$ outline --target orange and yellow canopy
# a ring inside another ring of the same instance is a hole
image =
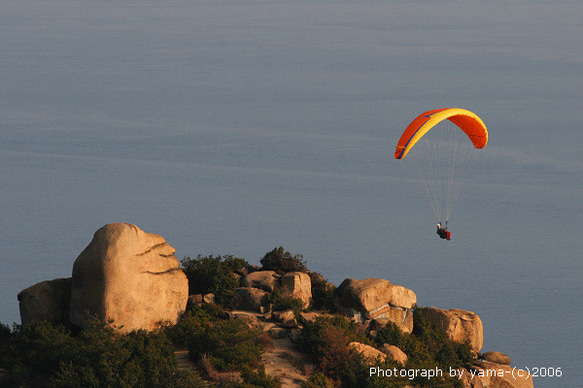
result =
[[[475,148],[484,148],[488,141],[488,132],[486,127],[482,120],[474,113],[465,109],[453,108],[443,108],[424,112],[412,121],[403,133],[396,147],[395,154],[396,159],[403,159],[411,149],[419,140],[424,135],[431,129],[439,123],[447,119],[463,130],[472,142]]]

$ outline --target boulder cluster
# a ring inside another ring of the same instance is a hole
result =
[[[143,231],[135,225],[124,223],[107,224],[95,232],[92,241],[76,259],[73,266],[72,277],[41,282],[26,289],[18,294],[21,319],[23,324],[37,320],[45,320],[55,323],[83,326],[87,319],[94,318],[105,321],[113,320],[113,324],[120,332],[125,333],[140,329],[153,330],[162,322],[176,323],[185,310],[188,297],[188,280],[180,267],[180,263],[174,255],[175,251],[161,236]]]
[[[175,256],[175,250],[159,235],[144,232],[135,225],[123,223],[107,224],[98,230],[90,243],[75,261],[71,277],[46,281],[33,285],[18,294],[22,324],[41,320],[82,327],[87,320],[95,318],[109,322],[122,333],[138,330],[154,330],[162,323],[176,324],[189,304],[214,303],[214,294],[189,295],[188,280]],[[454,341],[469,343],[478,360],[472,367],[472,371],[510,370],[510,357],[498,352],[480,353],[483,345],[483,326],[480,317],[473,312],[457,309],[446,310],[433,307],[416,309],[417,297],[413,291],[383,279],[345,279],[336,290],[336,301],[339,312],[365,325],[367,332],[374,336],[376,332],[391,322],[405,333],[413,332],[413,314],[420,309],[432,325],[442,330]],[[291,309],[279,311],[273,303],[273,296],[276,291],[281,297],[300,301],[302,310],[313,305],[313,278],[324,281],[319,274],[297,271],[280,274],[274,271],[251,266],[232,273],[238,280],[240,287],[234,289],[230,317],[244,316],[270,323],[263,327],[275,338],[297,338],[301,329],[296,313]],[[407,363],[407,354],[394,345],[385,344],[378,349],[358,342],[353,342],[348,345],[373,363],[377,360],[391,359],[403,365]],[[502,373],[475,380],[463,381],[466,387],[532,387],[532,378],[514,380],[511,375]],[[308,321],[320,313],[303,313],[302,317]],[[471,372],[459,374],[465,379]]]

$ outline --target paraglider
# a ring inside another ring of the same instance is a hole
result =
[[[438,222],[437,227],[437,233],[441,239],[451,240],[451,232],[448,231],[447,226],[446,227],[442,227],[440,222]]]
[[[486,147],[488,140],[488,131],[483,121],[473,112],[458,108],[445,108],[427,111],[421,114],[410,123],[401,136],[395,150],[395,159],[403,159],[405,168],[412,167],[425,190],[431,204],[434,214],[438,222],[437,233],[442,239],[451,240],[451,234],[446,227],[455,203],[459,196],[462,183],[477,155],[477,150]],[[441,226],[445,221],[445,227]]]

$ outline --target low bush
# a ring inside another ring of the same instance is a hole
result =
[[[271,301],[273,305],[273,309],[276,311],[293,310],[297,316],[303,309],[304,303],[301,299],[297,298],[288,297],[284,297],[279,290],[275,290],[271,295]]]
[[[272,270],[281,275],[290,272],[307,272],[306,262],[303,258],[303,256],[298,254],[294,255],[287,251],[286,252],[282,246],[280,246],[265,254],[265,256],[260,260],[263,270]]]
[[[168,386],[183,387],[204,387],[203,382],[196,373],[184,371],[178,371],[174,354],[174,347],[162,331],[149,333],[138,331],[123,335],[116,334],[106,322],[88,322],[88,327],[74,334],[61,326],[57,326],[47,322],[34,322],[26,325],[16,326],[10,336],[2,342],[0,352],[5,355],[0,366],[8,371],[7,386],[80,387],[164,387]]]
[[[336,287],[326,281],[326,280],[321,274],[314,272],[310,272],[309,274],[311,282],[312,297],[313,301],[313,310],[325,310],[331,312],[337,312],[336,297]]]
[[[476,359],[474,354],[471,349],[469,342],[462,343],[454,341],[442,330],[431,325],[424,312],[424,308],[417,308],[414,313],[414,324],[413,335],[427,345],[429,351],[433,356],[438,365],[443,368],[451,367],[455,368],[466,367],[470,367]]]
[[[281,388],[282,386],[281,380],[277,377],[273,377],[266,374],[265,369],[262,365],[259,369],[255,371],[248,369],[244,370],[241,375],[243,382],[241,388]]]
[[[204,256],[198,255],[196,259],[188,257],[184,258],[181,262],[184,272],[188,278],[190,295],[211,293],[215,294],[215,302],[224,306],[228,305],[232,298],[234,288],[239,287],[239,282],[233,274],[234,271],[247,267],[250,265],[243,259],[232,256]]]
[[[459,343],[450,339],[444,331],[429,325],[422,311],[416,310],[414,316],[414,328],[412,333],[403,333],[395,324],[391,323],[378,331],[374,339],[378,346],[387,343],[399,347],[408,357],[406,368],[410,370],[417,369],[427,370],[437,368],[448,372],[450,367],[455,368],[470,367],[475,358],[468,343]],[[432,387],[463,387],[459,379],[446,376],[429,380],[420,376],[411,381],[415,386]],[[376,378],[374,386],[383,387],[381,379]]]
[[[301,388],[334,388],[334,386],[330,380],[322,373],[315,373],[310,376],[303,384],[302,382]]]
[[[262,332],[260,327],[250,327],[246,320],[238,319],[223,320],[209,308],[204,305],[188,311],[177,325],[167,328],[168,335],[175,343],[187,346],[192,359],[198,362],[206,354],[218,371],[239,370],[246,368],[254,368],[258,366],[263,347],[263,341],[259,338]]]
[[[367,369],[362,356],[348,346],[349,343],[354,341],[366,343],[370,343],[359,326],[345,317],[341,316],[331,317],[318,317],[312,322],[306,321],[300,337],[301,347],[312,355],[317,366],[335,385],[341,385],[347,387],[362,387],[366,386]]]

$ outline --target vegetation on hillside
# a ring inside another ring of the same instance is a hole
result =
[[[245,260],[231,255],[214,257],[213,255],[207,256],[198,255],[196,259],[188,257],[182,260],[181,264],[189,282],[189,292],[191,295],[213,293],[216,299],[216,302],[222,305],[228,305],[232,298],[233,290],[239,286],[237,278],[233,276],[233,272],[249,267],[249,263]]]
[[[232,256],[199,256],[195,259],[188,257],[181,262],[189,281],[190,294],[215,294],[216,304],[191,305],[177,325],[164,324],[154,332],[136,331],[126,335],[118,334],[108,322],[93,321],[84,328],[69,328],[44,322],[36,322],[11,328],[0,323],[0,385],[26,387],[203,387],[276,388],[282,386],[277,376],[268,376],[261,364],[261,353],[274,341],[263,329],[242,319],[233,319],[227,311],[235,288],[239,286],[238,275],[254,270],[246,260]],[[408,385],[423,387],[457,387],[462,385],[457,379],[447,377],[431,379],[369,376],[369,362],[347,345],[355,341],[380,348],[384,344],[396,345],[409,356],[405,367],[392,361],[374,362],[375,366],[388,370],[393,368],[418,369],[469,367],[475,359],[469,345],[451,341],[446,334],[429,325],[421,308],[414,313],[414,331],[408,335],[391,323],[371,334],[364,325],[356,323],[342,315],[320,316],[310,322],[299,315],[303,305],[294,299],[284,298],[277,288],[270,297],[274,310],[293,309],[302,329],[297,342],[298,350],[308,355],[315,366],[306,375],[302,388],[363,387],[400,387]],[[279,246],[261,258],[262,269],[275,271],[280,274],[292,271],[308,272],[312,281],[313,307],[330,313],[337,311],[336,288],[328,283],[320,274],[309,272],[302,255],[292,255]],[[195,369],[178,369],[174,352],[176,348],[187,348]]]
[[[293,255],[281,246],[275,248],[271,251],[266,253],[264,257],[260,261],[263,270],[272,270],[280,274],[284,274],[290,272],[308,272],[305,259],[304,260],[302,255],[297,254]]]
[[[0,345],[0,367],[8,372],[2,381],[5,387],[131,387],[205,387],[204,382],[197,373],[177,369],[173,345],[163,331],[150,332],[138,331],[125,335],[118,335],[106,322],[92,321],[84,330],[72,331],[47,322],[35,322],[25,325],[15,325],[11,331],[4,327]]]

